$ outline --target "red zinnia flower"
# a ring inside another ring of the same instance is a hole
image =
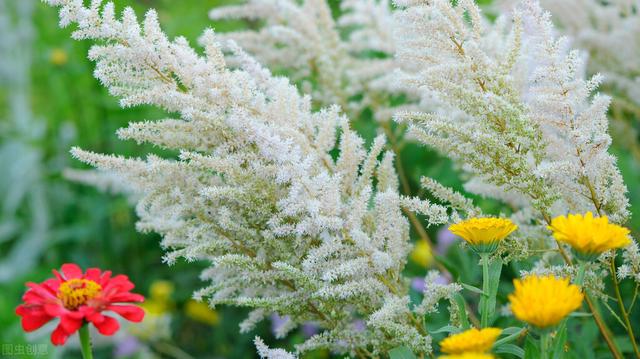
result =
[[[130,293],[134,286],[126,275],[117,275],[111,278],[111,271],[102,272],[99,268],[89,268],[84,274],[77,264],[64,264],[61,269],[62,275],[56,270],[52,270],[56,278],[51,278],[39,284],[30,282],[26,284],[29,288],[23,297],[24,304],[19,305],[16,310],[17,314],[22,317],[22,327],[27,333],[36,330],[54,318],[59,317],[61,321],[51,335],[51,340],[54,345],[63,345],[69,336],[76,332],[84,324],[89,322],[93,324],[102,335],[113,335],[119,328],[119,322],[111,316],[102,315],[103,311],[115,312],[126,319],[135,322],[141,322],[144,316],[144,310],[135,305],[124,305],[118,303],[142,302],[144,297],[138,294]]]

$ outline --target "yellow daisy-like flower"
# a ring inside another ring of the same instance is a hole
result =
[[[410,256],[411,260],[423,267],[427,267],[433,260],[433,256],[431,246],[426,240],[420,240],[417,241],[413,250]]]
[[[496,328],[489,328],[479,329],[473,328],[463,332],[449,336],[440,342],[441,351],[450,354],[475,353],[481,353],[489,351],[500,334],[502,329]]]
[[[555,217],[547,228],[553,231],[554,238],[560,242],[567,243],[577,252],[585,256],[598,255],[609,250],[627,246],[631,241],[629,235],[630,231],[626,228],[609,222],[606,216],[598,217],[594,217],[591,212],[587,212],[584,216],[579,214]]]
[[[515,317],[521,320],[541,329],[556,325],[569,314],[580,307],[583,300],[584,296],[579,287],[570,283],[568,278],[560,279],[552,275],[542,276],[532,275],[520,280],[514,280],[515,291],[508,297],[511,304],[511,309]]]
[[[211,325],[213,326],[218,324],[220,319],[217,311],[211,308],[205,303],[197,301],[192,299],[187,302],[185,306],[185,314],[192,319],[202,323]]]
[[[511,220],[502,218],[471,218],[464,221],[451,225],[448,229],[453,233],[461,237],[474,248],[477,252],[493,252],[497,247],[498,242],[504,239],[518,228]]]
[[[56,48],[51,51],[50,58],[50,62],[55,65],[58,66],[62,66],[66,64],[68,60],[68,56],[66,52],[62,49],[58,48]]]
[[[439,359],[495,359],[494,355],[483,353],[465,353],[461,354],[449,355],[439,356]]]

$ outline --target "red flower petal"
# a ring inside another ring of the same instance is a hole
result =
[[[82,326],[83,322],[83,320],[74,318],[70,315],[66,315],[61,317],[61,320],[59,325],[63,327],[64,329],[69,335],[75,333]]]
[[[57,303],[47,303],[43,305],[44,311],[49,315],[54,317],[58,317],[64,315],[67,311],[64,307]]]
[[[84,276],[85,279],[88,279],[93,281],[97,283],[99,283],[100,280],[101,270],[97,268],[88,268]]]
[[[131,305],[111,305],[107,307],[107,310],[110,310],[120,315],[124,318],[130,321],[135,322],[139,322],[143,320],[145,313],[143,309],[137,306]]]
[[[142,302],[144,301],[144,297],[142,295],[133,293],[125,292],[119,292],[121,293],[116,293],[112,295],[108,298],[109,301],[113,303],[134,302]]]
[[[65,331],[62,327],[61,325],[58,325],[51,335],[51,342],[55,345],[64,345],[69,335]]]
[[[107,316],[103,316],[103,320],[97,324],[94,320],[94,324],[100,333],[107,336],[113,335],[119,328],[119,324],[117,320],[111,317]]]
[[[24,331],[29,332],[33,331],[41,327],[48,322],[54,318],[44,313],[39,307],[38,310],[33,310],[23,305],[16,308],[16,313],[22,317],[21,320],[22,327]]]
[[[66,280],[77,278],[81,278],[83,275],[82,269],[77,265],[72,263],[67,263],[62,265],[61,269],[64,276]]]

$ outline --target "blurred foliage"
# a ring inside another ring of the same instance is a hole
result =
[[[142,358],[151,353],[163,358],[251,358],[256,356],[252,341],[254,335],[260,335],[271,345],[289,348],[303,338],[302,330],[283,340],[276,340],[270,332],[269,323],[263,323],[255,333],[238,334],[238,324],[247,312],[234,308],[217,308],[217,312],[209,312],[190,301],[191,294],[200,287],[199,274],[203,264],[180,262],[170,268],[161,261],[163,253],[156,235],[135,232],[135,215],[127,199],[67,181],[62,176],[62,169],[81,166],[67,155],[71,145],[96,151],[134,156],[155,149],[117,140],[114,132],[131,121],[163,118],[162,112],[151,107],[122,108],[91,75],[94,66],[86,57],[90,43],[69,40],[71,29],[58,30],[56,11],[36,2],[33,6],[33,31],[31,39],[20,44],[29,48],[28,81],[22,89],[27,95],[25,104],[29,120],[21,124],[15,121],[15,86],[6,79],[0,82],[0,189],[0,269],[0,344],[23,345],[30,343],[45,343],[50,358],[75,358],[80,356],[72,344],[65,349],[50,347],[47,330],[25,336],[14,313],[27,281],[42,281],[48,277],[52,268],[59,268],[62,263],[74,262],[84,267],[98,267],[129,275],[139,291],[149,298],[148,309],[151,313],[170,317],[170,329],[168,337],[137,341],[135,345],[143,345],[146,349],[130,357]],[[223,31],[244,26],[241,22],[214,24],[207,17],[207,10],[224,2],[219,0],[182,1],[160,0],[116,0],[117,9],[130,5],[141,15],[147,8],[156,8],[165,30],[171,36],[184,35],[193,45],[205,27]],[[450,161],[423,147],[409,143],[403,149],[401,159],[414,195],[424,196],[418,185],[421,176],[430,176],[449,186],[462,190],[458,174]],[[480,276],[475,257],[455,244],[442,260],[455,278],[474,285],[479,284]],[[614,140],[614,149],[630,192],[634,214],[640,204],[640,165],[633,152],[617,146]],[[580,322],[580,343],[569,343],[583,359],[606,357],[606,349],[601,345],[594,351],[589,344],[599,341],[597,329],[590,320]],[[511,263],[505,270],[498,297],[504,302],[507,293],[512,290],[511,280],[528,263]],[[370,113],[365,112],[353,125],[370,142],[379,130]],[[108,358],[125,349],[126,338],[120,336],[105,345],[96,344],[97,358]],[[447,323],[446,307],[429,320],[429,328],[439,328]],[[474,198],[485,211],[492,213],[507,210],[495,202]],[[407,268],[408,277],[423,276],[426,268],[412,261]],[[640,219],[635,215],[629,225],[635,233],[640,229]],[[607,317],[618,336],[624,334],[612,317]],[[339,1],[331,1],[332,9],[338,13]],[[628,121],[637,129],[638,119],[629,117]],[[310,357],[329,357],[329,353],[320,352]],[[437,228],[429,228],[429,234],[435,239]],[[639,311],[635,311],[634,321],[640,322]],[[20,247],[26,242],[38,244],[30,247]],[[624,285],[623,290],[633,292],[632,286]],[[438,341],[444,334],[433,337]]]

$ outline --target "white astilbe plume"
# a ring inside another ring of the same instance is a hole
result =
[[[282,349],[271,349],[264,343],[260,337],[255,337],[254,342],[260,358],[265,359],[296,359],[297,357],[291,353],[288,352]]]
[[[341,352],[355,353],[364,348],[381,354],[393,345],[406,345],[419,354],[430,351],[430,337],[407,305],[388,307],[388,303],[407,303],[407,284],[401,275],[410,246],[408,221],[403,217],[401,207],[406,202],[398,193],[391,155],[386,153],[379,164],[385,142],[383,137],[376,138],[368,151],[335,106],[312,113],[310,97],[300,95],[286,79],[275,77],[233,43],[225,44],[238,68],[229,70],[215,34],[208,29],[200,39],[205,56],[198,55],[183,37],[170,41],[160,29],[155,11],[149,11],[140,25],[130,7],[124,10],[121,19],[116,18],[113,4],[95,0],[86,8],[81,0],[47,0],[49,4],[60,7],[61,25],[78,24],[72,37],[97,41],[88,54],[96,63],[95,75],[124,106],[148,104],[163,108],[178,118],[136,123],[118,131],[119,137],[181,152],[176,160],[150,155],[145,159],[120,157],[73,149],[73,156],[119,178],[141,197],[137,205],[138,230],[161,233],[168,263],[180,258],[208,261],[211,265],[201,276],[212,284],[194,295],[208,300],[211,305],[226,304],[255,308],[241,327],[246,332],[270,312],[290,316],[290,328],[307,321],[317,321],[325,331],[297,348],[299,352],[315,347],[325,347]],[[353,319],[375,317],[384,307],[390,322],[358,332],[351,330]],[[446,220],[445,208],[422,201],[421,209],[435,224]],[[261,356],[289,357],[285,352],[268,350],[257,340]],[[339,152],[336,160],[328,152]],[[376,187],[374,177],[381,179]]]
[[[249,0],[244,4],[219,7],[210,11],[209,16],[215,20],[235,19],[258,20],[264,24],[256,30],[242,30],[217,35],[224,39],[232,39],[270,69],[280,71],[286,70],[288,76],[322,105],[339,104],[354,120],[364,108],[370,107],[375,118],[380,121],[390,120],[394,110],[390,102],[392,97],[400,94],[411,95],[406,90],[394,85],[390,78],[398,64],[393,55],[395,48],[395,40],[392,35],[394,21],[391,7],[387,0],[349,0],[341,2],[342,16],[334,20],[328,3],[324,0]],[[416,104],[402,106],[410,108]],[[416,103],[417,98],[410,96]]]
[[[485,196],[496,197],[517,209],[531,207],[546,220],[556,214],[592,211],[608,215],[614,222],[621,223],[628,218],[626,189],[613,157],[607,151],[611,141],[607,131],[608,98],[594,93],[601,78],[583,79],[582,58],[577,52],[568,50],[566,39],[555,39],[549,17],[534,0],[524,0],[516,7],[510,26],[503,17],[491,24],[484,20],[479,8],[470,0],[462,0],[455,6],[445,0],[435,0],[428,3],[397,0],[398,5],[407,7],[397,13],[398,37],[397,54],[400,59],[421,70],[414,73],[403,73],[399,80],[427,93],[432,93],[445,103],[464,112],[464,116],[446,116],[424,113],[406,113],[398,115],[398,120],[410,123],[412,132],[418,139],[452,157],[471,175],[466,189]]]
[[[614,0],[610,1],[592,0],[540,0],[541,6],[552,14],[554,22],[558,24],[558,30],[570,37],[574,43],[575,47],[589,51],[588,69],[590,73],[602,73],[604,77],[604,84],[613,86],[614,97],[621,96],[623,100],[631,102],[640,107],[640,62],[636,59],[640,58],[640,44],[637,40],[640,36],[640,4],[634,0]],[[500,8],[508,8],[516,1],[512,0],[504,0],[499,2]],[[622,103],[623,107],[627,108],[626,104]],[[640,110],[636,106],[635,111]]]

